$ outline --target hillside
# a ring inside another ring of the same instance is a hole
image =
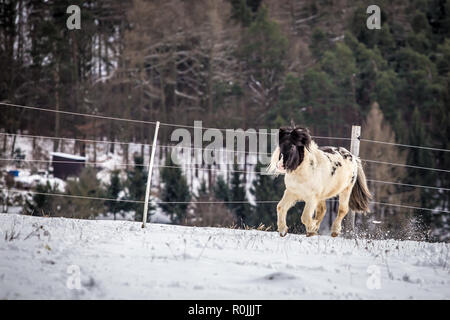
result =
[[[0,214],[0,299],[450,299],[449,260],[450,244],[387,240],[378,241],[332,238],[327,235],[307,238],[303,235],[291,235],[281,238],[274,232],[150,224],[143,230],[138,222],[84,220],[34,217],[10,214]],[[75,276],[79,267],[81,277],[81,289],[70,289],[77,284]],[[377,283],[377,271],[381,277]]]

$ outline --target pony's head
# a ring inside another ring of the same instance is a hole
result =
[[[293,171],[304,161],[305,147],[309,152],[309,148],[311,143],[311,137],[308,129],[303,127],[293,125],[292,123],[290,127],[281,127],[279,131],[279,143],[280,153],[279,158],[282,159],[283,167],[287,172]]]

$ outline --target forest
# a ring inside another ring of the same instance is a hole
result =
[[[20,146],[15,139],[20,134],[77,139],[70,152],[79,155],[89,154],[89,160],[96,164],[100,151],[87,139],[114,141],[103,152],[121,152],[125,166],[111,173],[110,181],[104,186],[95,178],[96,168],[88,166],[77,180],[67,182],[65,194],[143,200],[147,173],[143,164],[149,156],[154,127],[145,123],[153,121],[190,126],[198,119],[211,128],[278,128],[293,122],[308,128],[315,137],[350,137],[352,125],[361,125],[360,158],[371,160],[363,163],[376,202],[367,216],[356,216],[361,236],[449,241],[450,169],[450,0],[419,0],[377,1],[381,14],[381,29],[367,29],[369,1],[329,0],[52,0],[0,0],[0,151],[2,174],[0,202],[4,205],[10,200],[14,183],[5,171]],[[152,191],[152,196],[161,200],[158,208],[170,216],[172,223],[201,226],[250,227],[273,231],[276,223],[276,203],[236,203],[250,200],[279,200],[284,190],[283,177],[251,176],[247,171],[259,170],[260,166],[234,165],[223,175],[209,169],[198,187],[193,186],[187,172],[173,166],[165,148],[157,154],[165,163],[156,176],[161,179]],[[116,213],[134,210],[136,220],[142,220],[142,203],[84,200],[36,194],[23,199],[23,213],[88,218],[107,212]],[[7,104],[19,105],[136,120],[142,123],[111,120],[19,108]],[[69,5],[78,5],[81,13],[81,30],[69,30],[66,25]],[[303,232],[299,216],[301,202],[288,215],[293,232]],[[349,147],[349,140],[317,138],[317,144]],[[162,126],[158,136],[160,145],[170,144],[171,126]],[[48,140],[53,151],[63,151],[63,140]],[[32,190],[44,193],[59,192],[48,185],[38,185]],[[133,152],[122,142],[142,144],[142,149]],[[38,170],[38,163],[24,163],[31,170]],[[197,177],[202,168],[197,166],[189,174]],[[201,201],[224,201],[218,204],[206,204]],[[336,206],[331,202],[329,212],[336,212]],[[406,206],[389,206],[382,203],[401,204]],[[34,147],[39,138],[31,138]],[[153,202],[151,212],[157,209]]]

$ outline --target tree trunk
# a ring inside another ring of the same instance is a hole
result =
[[[11,148],[11,157],[15,156],[14,155],[14,150],[16,142],[16,140],[17,136],[15,134],[13,137],[13,140]]]
[[[6,152],[7,144],[7,137],[6,133],[3,137],[3,152]]]
[[[97,146],[95,141],[93,142],[94,154],[94,168],[96,168],[97,156]],[[96,123],[96,118],[94,118],[93,123],[94,140],[97,140]]]
[[[54,130],[55,134],[55,138],[60,136],[60,115],[58,111],[60,110],[60,101],[59,88],[60,84],[59,69],[59,61],[56,61],[56,67],[54,72],[55,92],[55,110],[57,111],[55,114],[55,126]],[[54,140],[53,151],[55,152],[58,150],[59,146],[59,141],[60,140],[56,139]]]

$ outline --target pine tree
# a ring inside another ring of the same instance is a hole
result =
[[[180,168],[176,166],[169,155],[166,159],[165,166],[161,171],[161,182],[163,186],[160,194],[160,198],[163,203],[158,204],[162,210],[170,216],[172,222],[178,224],[186,222],[188,205],[191,199],[191,194],[186,180]],[[181,203],[173,203],[175,202],[183,202]]]
[[[279,201],[283,195],[284,189],[283,176],[276,177],[269,175],[257,174],[250,192],[254,196],[256,203],[252,211],[251,219],[249,219],[249,224],[256,226],[263,224],[267,227],[271,226],[273,230],[276,230],[277,220],[277,213],[276,209],[277,203],[258,203],[258,201]],[[263,167],[259,162],[255,168],[255,172],[260,172]]]
[[[423,117],[420,113],[419,109],[416,107],[413,112],[411,124],[409,132],[410,134],[410,141],[414,141],[415,144],[422,146],[430,145],[428,136],[423,125]],[[430,156],[430,153],[422,149],[411,149],[408,155],[408,163],[413,165],[427,167],[436,167],[434,158]],[[411,170],[410,174],[407,177],[406,182],[413,184],[420,180],[422,185],[434,185],[437,178],[436,172],[422,170],[424,171]],[[417,206],[428,208],[432,208],[436,206],[437,203],[438,193],[433,190],[427,189],[421,189],[419,192],[419,198],[411,199],[411,203],[415,202]],[[431,230],[435,223],[437,218],[436,216],[427,212],[425,215],[423,211],[417,210],[415,212],[417,218],[424,226],[427,231]],[[428,239],[429,234],[427,234]]]
[[[109,199],[119,199],[119,194],[123,189],[122,183],[121,183],[119,175],[120,171],[115,169],[112,173],[111,171],[110,183],[104,187],[106,187],[106,197]],[[116,214],[126,208],[126,203],[118,201],[105,201],[105,205],[110,213],[113,213],[114,219],[116,221]]]
[[[230,208],[231,208],[229,202],[231,197],[229,188],[222,175],[219,175],[217,179],[216,183],[214,187],[214,193],[216,198],[224,201],[225,204]]]
[[[142,156],[136,156],[134,159],[134,169],[128,173],[128,187],[129,195],[128,199],[135,201],[144,201],[145,199],[147,176],[148,172],[144,171],[143,160]],[[144,203],[129,203],[125,207],[126,209],[135,211],[135,221],[142,221],[143,215]],[[153,208],[149,202],[149,213],[147,217],[148,222],[150,218]]]
[[[258,103],[264,112],[267,112],[274,102],[275,102],[284,77],[285,63],[285,58],[288,48],[288,39],[283,33],[278,23],[270,19],[269,12],[266,6],[262,5],[256,13],[253,21],[243,35],[237,54],[246,64],[247,82],[252,90],[248,90],[252,95],[252,100]]]
[[[250,217],[251,210],[250,209],[250,205],[247,200],[245,182],[237,164],[235,163],[233,167],[234,171],[232,175],[230,190],[230,200],[229,207],[235,215],[238,221],[239,225],[247,224]]]
[[[312,53],[315,57],[321,57],[326,50],[330,49],[331,45],[331,42],[323,30],[319,28],[315,28],[312,33],[310,49]]]
[[[37,193],[33,195],[31,200],[26,199],[25,204],[23,210],[25,215],[26,214],[35,216],[54,215],[53,208],[53,197],[43,194],[46,193],[59,193],[55,185],[53,188],[47,180],[47,184],[38,184],[35,189]]]
[[[198,199],[202,197],[209,197],[209,192],[205,181],[202,181],[202,182],[198,191],[198,196],[196,198]]]
[[[239,22],[242,26],[247,27],[249,26],[251,22],[253,17],[251,8],[247,5],[247,0],[231,0],[231,18]]]
[[[95,198],[105,198],[104,191],[101,187],[101,183],[96,176],[96,170],[91,167],[86,167],[81,172],[79,177],[75,180],[71,181],[67,181],[66,190],[66,194],[74,197],[55,197],[52,202],[53,207],[53,211],[56,215],[84,219],[92,219],[96,217],[100,214],[104,213],[105,209],[103,201]]]

